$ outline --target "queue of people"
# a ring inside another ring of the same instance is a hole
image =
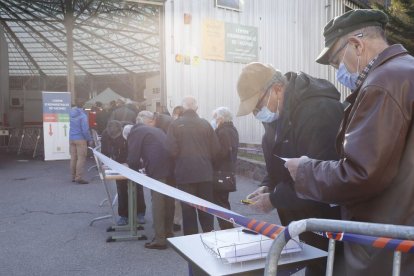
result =
[[[328,81],[313,77],[303,72],[290,72],[283,74],[272,66],[256,62],[244,67],[236,84],[240,101],[238,116],[252,115],[263,124],[265,131],[262,141],[262,146],[266,164],[266,174],[259,188],[246,196],[253,210],[266,213],[276,208],[283,225],[305,218],[324,218],[414,226],[414,208],[412,204],[414,193],[412,164],[414,156],[413,130],[414,98],[414,58],[400,45],[389,45],[383,32],[389,18],[379,10],[352,10],[329,21],[324,30],[325,46],[316,62],[337,68],[337,80],[353,92],[346,99],[347,106],[341,103],[339,91]],[[149,176],[230,210],[229,193],[236,190],[235,167],[239,142],[237,130],[232,123],[232,113],[226,106],[213,110],[213,119],[210,123],[197,114],[198,106],[195,97],[188,96],[183,99],[182,106],[175,109],[172,117],[147,111],[140,112],[128,138],[123,141],[127,156],[120,158],[107,151],[109,156],[137,170],[143,167]],[[390,275],[392,268],[392,251],[374,250],[367,246],[345,243],[344,248],[336,248],[335,275]],[[156,249],[166,249],[165,239],[173,235],[174,201],[166,196],[152,193],[155,238],[145,247]],[[183,235],[199,233],[198,223],[204,232],[213,230],[214,217],[181,202]],[[112,139],[118,138],[121,121],[129,120],[129,111],[124,108],[113,113],[104,134]],[[326,250],[328,241],[312,233],[300,236],[307,243]],[[402,275],[414,275],[414,260],[412,255],[406,253],[402,258]],[[312,265],[307,268],[306,275],[322,275],[325,265]],[[233,228],[231,223],[219,219],[220,229]],[[82,179],[73,168],[73,180]],[[118,129],[112,133],[112,125]],[[286,163],[281,157],[289,159]]]

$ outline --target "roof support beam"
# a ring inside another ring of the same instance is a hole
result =
[[[67,89],[71,94],[72,104],[75,104],[77,97],[76,98],[75,83],[74,65],[73,54],[73,35],[74,21],[73,8],[73,4],[72,0],[65,0],[66,10],[64,16],[64,25],[66,30],[67,60]]]
[[[124,70],[128,73],[134,73],[134,72],[128,69],[121,64],[105,56],[97,51],[86,44],[78,40],[75,42],[92,52],[106,60],[107,60],[118,67]],[[45,25],[49,27],[55,31],[63,35],[64,36],[66,36],[66,33],[54,25],[45,22]],[[40,19],[40,18],[30,13],[26,10],[20,7],[21,6],[14,5],[14,3],[9,2],[10,4],[19,9],[24,13],[25,13],[33,17],[33,18]],[[50,16],[51,15],[47,15],[44,11],[31,7],[35,10],[48,16]],[[59,20],[60,19],[55,17],[55,19]],[[61,20],[59,21],[63,23]]]
[[[84,32],[89,34],[110,44],[125,51],[134,53],[135,55],[140,57],[153,63],[158,63],[158,61],[156,60],[151,59],[141,54],[136,52],[113,41],[100,36],[93,32],[81,27],[77,27],[77,29],[84,31]],[[78,40],[75,41],[80,44],[89,50],[103,56],[100,54],[95,50]],[[56,30],[60,32],[63,32],[54,26],[46,23],[45,23],[47,25]],[[133,72],[127,69],[118,63],[117,66],[123,68],[130,73],[134,73]],[[33,7],[31,7],[37,11],[47,15],[44,11]],[[19,7],[22,11],[27,13],[27,11]],[[35,19],[37,17],[33,15],[32,15]],[[64,1],[68,1],[70,0],[66,0]],[[55,19],[59,19],[57,18],[55,17]]]
[[[8,8],[3,5],[2,5],[11,15],[15,17],[17,21],[20,21],[28,28],[34,33],[42,39],[49,45],[66,59],[67,59],[67,57],[66,53],[59,48],[54,45],[50,40],[34,28],[32,25],[28,24],[26,20],[20,20],[22,19],[19,15],[12,11]],[[81,66],[77,63],[75,61],[75,65],[81,69],[85,74],[89,75],[89,72],[88,72]],[[38,21],[43,21],[40,19],[35,19]],[[56,58],[60,59],[57,57],[56,57]]]
[[[13,39],[17,45],[23,52],[27,57],[33,66],[34,66],[41,76],[43,76],[45,75],[38,64],[30,54],[18,37],[17,37],[8,25],[4,21],[0,21],[1,24],[5,30]],[[0,3],[1,5],[1,1]]]

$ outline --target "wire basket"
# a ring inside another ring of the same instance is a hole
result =
[[[266,258],[266,257],[274,240],[260,234],[243,233],[243,228],[236,228],[222,231],[214,231],[200,235],[200,238],[204,247],[211,255],[225,263],[235,263]],[[303,246],[297,239],[291,239],[283,250],[282,254],[294,253],[302,251]]]

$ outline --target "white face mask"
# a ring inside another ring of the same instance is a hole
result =
[[[261,109],[255,116],[256,119],[262,122],[269,123],[270,123],[278,119],[279,117],[279,110],[278,112],[279,106],[279,101],[278,99],[277,110],[276,112],[272,112],[268,109],[267,105],[268,106],[271,96],[269,96],[266,106],[263,106]]]

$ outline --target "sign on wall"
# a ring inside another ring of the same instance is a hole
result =
[[[202,26],[202,33],[203,47],[202,51],[204,59],[219,60],[224,61],[244,63],[249,63],[258,60],[258,31],[257,27],[247,26],[219,21],[217,20],[204,20]]]
[[[42,92],[43,100],[43,124],[44,146],[45,160],[63,160],[70,159],[69,142],[69,116],[71,100],[71,94],[67,92]]]

